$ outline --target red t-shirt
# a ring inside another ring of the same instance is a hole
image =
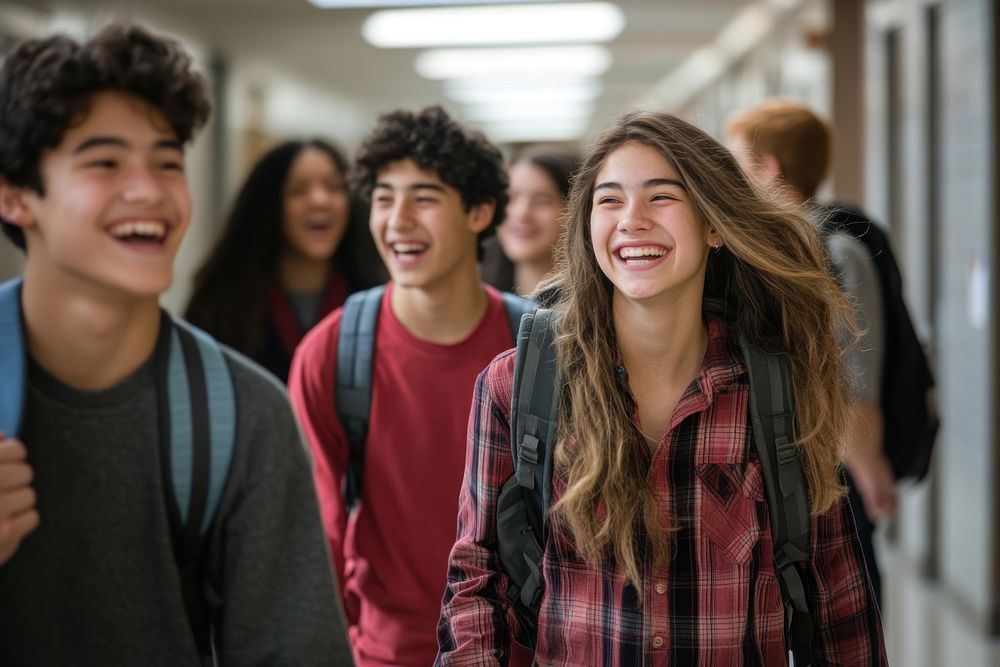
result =
[[[420,340],[404,328],[391,311],[391,283],[383,297],[377,326],[373,370],[373,390],[360,503],[349,522],[342,500],[342,484],[348,458],[348,443],[336,413],[334,395],[337,345],[342,309],[335,310],[304,338],[294,356],[289,382],[289,392],[314,456],[314,473],[323,519],[347,612],[353,646],[359,666],[396,665],[427,667],[437,654],[436,627],[446,583],[448,557],[456,538],[457,501],[464,471],[467,429],[475,379],[497,354],[514,346],[501,294],[488,286],[489,306],[480,323],[465,340],[448,346]]]

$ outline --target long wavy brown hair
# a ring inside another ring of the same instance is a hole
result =
[[[557,272],[550,286],[559,286],[558,308],[564,311],[556,341],[564,382],[560,402],[560,432],[554,455],[557,473],[566,483],[565,491],[552,508],[552,519],[570,532],[582,557],[597,563],[610,548],[629,581],[641,591],[641,553],[636,538],[641,526],[657,549],[656,562],[664,563],[672,535],[657,507],[663,503],[646,479],[652,456],[632,418],[633,405],[616,375],[616,338],[612,309],[613,286],[598,266],[590,234],[593,186],[606,156],[621,145],[634,142],[655,148],[674,167],[690,197],[696,214],[723,238],[723,249],[709,253],[703,297],[703,318],[722,320],[729,332],[742,331],[757,347],[788,354],[795,398],[799,449],[814,515],[828,509],[844,492],[838,473],[839,448],[848,413],[848,385],[837,332],[854,331],[849,303],[828,272],[825,254],[815,224],[750,183],[728,150],[700,129],[667,113],[633,112],[624,116],[590,148],[574,180],[567,208],[566,231],[557,250]]]

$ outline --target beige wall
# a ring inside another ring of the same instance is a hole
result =
[[[890,594],[885,606],[890,628],[889,647],[893,663],[924,667],[952,665],[983,667],[1000,664],[1000,582],[998,576],[1000,529],[995,512],[1000,496],[997,468],[995,321],[995,226],[997,218],[997,96],[995,71],[997,60],[996,4],[990,0],[868,0],[865,9],[865,190],[868,209],[891,228],[911,312],[922,335],[932,342],[943,422],[931,482],[906,492],[890,556]]]
[[[212,35],[202,34],[195,17],[186,18],[174,12],[145,10],[137,15],[126,7],[84,13],[68,0],[62,9],[30,13],[31,20],[23,23],[22,31],[29,34],[45,34],[57,30],[82,37],[113,19],[128,18],[178,38],[192,53],[199,68],[208,73],[210,58],[219,57],[227,64],[228,79],[223,87],[225,98],[217,108],[224,110],[225,116],[212,122],[196,139],[188,152],[187,169],[195,207],[194,218],[177,260],[174,285],[163,296],[164,306],[178,314],[187,302],[194,274],[216,238],[222,224],[221,215],[215,209],[218,202],[223,212],[254,157],[253,153],[282,138],[319,135],[332,139],[350,152],[374,123],[350,100],[259,59],[254,60],[238,55],[212,52]],[[0,241],[0,278],[17,275],[22,267],[20,255],[5,241]],[[215,133],[223,132],[223,141],[217,143]],[[256,149],[247,138],[256,137]],[[7,6],[0,0],[0,10]]]

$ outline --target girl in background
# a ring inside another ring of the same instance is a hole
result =
[[[562,231],[561,219],[570,187],[570,179],[577,166],[577,156],[564,149],[548,146],[537,146],[526,150],[515,157],[509,169],[509,200],[504,221],[497,229],[496,239],[487,245],[482,267],[484,281],[504,291],[512,291],[524,296],[534,293],[537,286],[553,269],[552,253]]]
[[[748,423],[749,385],[736,337],[741,331],[757,348],[787,354],[795,403],[796,443],[809,496],[811,554],[800,570],[814,629],[814,665],[886,665],[879,614],[866,575],[838,467],[838,450],[850,398],[836,331],[853,330],[850,307],[826,268],[823,249],[813,224],[755,191],[729,152],[701,130],[670,114],[638,112],[624,116],[588,153],[572,187],[558,267],[555,342],[562,377],[548,534],[542,566],[543,589],[536,636],[535,662],[546,665],[787,665],[784,607],[776,573],[761,468]],[[470,420],[466,475],[459,501],[459,522],[439,627],[440,665],[506,665],[512,638],[524,632],[507,596],[508,582],[497,557],[496,499],[513,468],[509,438],[514,352],[496,358],[478,379]]]
[[[384,281],[384,269],[368,233],[365,213],[349,195],[347,184],[347,163],[340,151],[322,140],[284,142],[268,152],[254,165],[237,196],[220,239],[196,276],[193,294],[184,317],[226,344],[245,354],[286,382],[292,353],[304,334],[328,313],[342,305],[348,294]]]

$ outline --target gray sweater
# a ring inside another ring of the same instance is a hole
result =
[[[842,232],[835,232],[827,239],[827,247],[839,281],[851,301],[854,311],[856,325],[861,332],[861,337],[855,344],[848,346],[845,352],[845,359],[853,378],[853,392],[855,400],[866,403],[880,404],[882,367],[885,354],[884,308],[878,274],[869,250],[864,244],[852,235]]]
[[[0,664],[9,667],[22,665],[179,666],[200,664],[179,587],[160,469],[153,367],[149,361],[112,389],[88,393],[69,387],[32,362],[29,369],[29,390],[22,435],[33,470],[40,524],[0,572]],[[222,589],[223,611],[217,638],[220,665],[353,665],[317,507],[308,459],[283,388],[242,357],[227,351],[238,405],[237,438],[232,466],[209,542],[209,558]]]

